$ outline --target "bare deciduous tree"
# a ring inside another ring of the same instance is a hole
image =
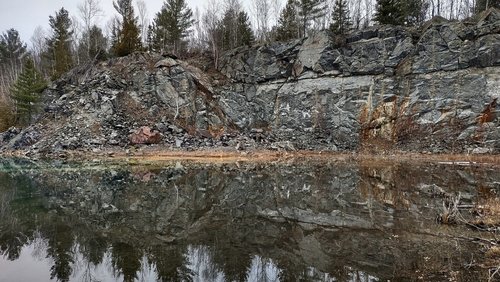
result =
[[[87,32],[91,29],[98,17],[102,16],[103,11],[100,6],[98,0],[83,0],[83,3],[78,4],[78,10],[81,18],[84,24],[84,27]]]
[[[85,38],[81,38],[84,32],[83,30],[84,28],[75,16],[72,16],[71,19],[72,24],[73,32],[71,35],[71,47],[72,51],[71,53],[73,57],[73,61],[76,62],[76,65],[80,65],[81,62],[80,57],[78,53],[78,43],[80,40],[86,40]]]
[[[375,4],[373,0],[364,0],[364,13],[365,11],[363,18],[363,27],[367,27],[370,26],[371,23]]]
[[[36,66],[40,69],[41,69],[42,61],[42,57],[43,51],[44,53],[47,48],[47,43],[46,39],[47,35],[45,31],[42,26],[37,26],[34,31],[33,34],[30,39],[31,43],[31,54]]]
[[[205,12],[202,19],[203,23],[203,28],[205,32],[207,39],[206,39],[211,50],[214,61],[214,64],[217,69],[219,60],[219,55],[220,49],[218,45],[219,39],[219,34],[218,30],[221,16],[220,12],[222,8],[219,2],[215,0],[209,0],[206,7]]]
[[[197,51],[203,50],[205,47],[204,41],[206,36],[202,28],[202,20],[200,12],[198,8],[196,7],[193,14],[194,23],[193,26],[193,32],[190,33],[190,41],[189,39],[191,49],[195,49]]]
[[[269,0],[253,0],[253,9],[255,21],[257,29],[257,38],[261,41],[268,41],[269,22],[270,10],[271,6]]]
[[[143,0],[137,0],[136,4],[137,6],[139,21],[141,33],[141,37],[144,44],[145,43],[147,39],[147,37],[149,22],[148,12],[146,2]]]
[[[281,0],[270,0],[270,6],[271,4],[273,14],[272,15],[271,21],[275,24],[277,23],[281,13],[282,8],[282,4],[283,4]]]
[[[352,21],[354,29],[358,29],[361,27],[362,21],[362,0],[351,0],[350,6],[351,16]]]
[[[81,39],[85,41],[85,46],[87,46],[86,55],[87,59],[90,58],[90,32],[92,27],[95,23],[97,19],[103,15],[103,10],[101,9],[99,0],[83,0],[83,2],[78,5],[78,9],[80,17],[83,23],[83,30],[82,34],[87,35]],[[73,20],[75,26],[77,22],[76,20]],[[77,56],[78,61],[80,56]],[[78,41],[74,41],[75,43]],[[76,25],[75,29],[76,30]]]

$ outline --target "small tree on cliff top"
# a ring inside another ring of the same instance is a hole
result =
[[[160,12],[156,14],[154,21],[154,45],[157,49],[164,50],[168,48],[175,54],[179,54],[182,50],[182,48],[185,44],[184,40],[189,35],[190,29],[194,23],[192,11],[184,0],[166,0]]]
[[[333,10],[332,15],[332,22],[330,26],[330,30],[335,33],[338,34],[344,34],[348,31],[351,26],[350,16],[349,13],[348,4],[346,0],[336,0]]]
[[[49,59],[52,63],[52,74],[53,78],[58,78],[73,67],[73,63],[71,49],[71,37],[73,34],[73,30],[71,29],[72,23],[69,17],[68,11],[62,8],[56,13],[55,17],[51,16],[49,18],[49,24],[53,31],[53,35],[47,41],[48,50],[46,54]]]
[[[140,36],[140,30],[137,24],[137,20],[134,14],[132,3],[132,0],[118,0],[115,2],[113,2],[113,6],[122,17],[121,28],[114,32],[118,33],[115,36],[112,48],[114,54],[118,56],[125,56],[133,52],[141,49],[142,47]]]
[[[277,34],[277,40],[282,41],[286,41],[298,38],[299,32],[299,25],[297,15],[296,0],[288,0],[288,1],[285,7],[282,11],[280,17],[278,21]]]

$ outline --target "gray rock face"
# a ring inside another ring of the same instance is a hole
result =
[[[379,26],[347,35],[339,45],[339,38],[332,39],[324,32],[298,42],[228,52],[222,60],[221,71],[234,82],[220,89],[223,110],[229,115],[242,130],[261,128],[273,132],[278,140],[288,140],[294,142],[299,149],[314,149],[321,148],[347,150],[357,150],[362,147],[395,148],[407,150],[439,152],[448,151],[470,152],[476,148],[488,148],[489,152],[500,152],[500,145],[497,137],[500,131],[499,120],[496,116],[486,121],[480,117],[486,106],[500,96],[500,61],[499,11],[492,9],[472,23],[450,22],[443,19],[435,19],[426,24],[420,31],[410,31],[401,27]],[[272,63],[248,64],[264,56],[274,59]],[[267,70],[274,70],[271,75]]]
[[[2,137],[4,149],[29,147],[48,152],[61,150],[110,146],[129,146],[127,136],[135,129],[145,126],[162,133],[161,144],[172,148],[233,147],[239,150],[255,147],[274,149],[282,148],[328,150],[390,149],[437,152],[500,152],[500,122],[496,107],[489,107],[500,95],[500,12],[492,8],[471,22],[449,22],[441,18],[432,19],[419,30],[388,26],[377,26],[354,32],[341,38],[321,32],[307,38],[290,42],[238,48],[222,55],[218,71],[204,72],[180,60],[149,53],[136,53],[126,57],[113,59],[90,68],[75,69],[45,92],[45,112],[39,119],[39,123],[20,132],[22,138]]]

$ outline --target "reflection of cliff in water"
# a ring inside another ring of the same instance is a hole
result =
[[[463,267],[481,256],[478,246],[458,238],[472,231],[437,224],[435,220],[446,197],[460,193],[465,204],[474,202],[485,189],[496,189],[500,180],[500,172],[481,168],[431,165],[421,166],[396,164],[382,165],[331,163],[297,163],[265,165],[249,164],[232,165],[170,164],[163,167],[143,166],[119,167],[103,167],[45,166],[34,168],[32,164],[11,169],[17,162],[2,162],[0,176],[0,250],[6,259],[16,261],[24,248],[51,259],[50,276],[64,281],[76,276],[91,278],[97,269],[106,269],[111,275],[128,281],[151,275],[165,281],[190,280],[239,280],[264,281],[278,278],[282,281],[337,279],[341,281],[372,278],[396,280],[409,279],[442,280],[452,276],[467,280],[487,275],[487,270]]]

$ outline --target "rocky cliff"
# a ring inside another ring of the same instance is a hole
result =
[[[98,64],[76,68],[44,92],[46,103],[37,123],[21,131],[14,129],[0,135],[3,150],[24,149],[42,153],[50,153],[65,150],[85,150],[108,147],[123,148],[135,143],[160,143],[165,148],[231,147],[241,149],[246,148],[336,150],[392,150],[442,152],[500,152],[500,120],[497,116],[497,100],[500,96],[500,12],[493,9],[468,22],[450,22],[436,17],[419,29],[385,26],[378,26],[355,32],[341,38],[322,33],[292,42],[238,48],[223,55],[218,70],[202,70],[180,60],[155,54],[137,53]]]

